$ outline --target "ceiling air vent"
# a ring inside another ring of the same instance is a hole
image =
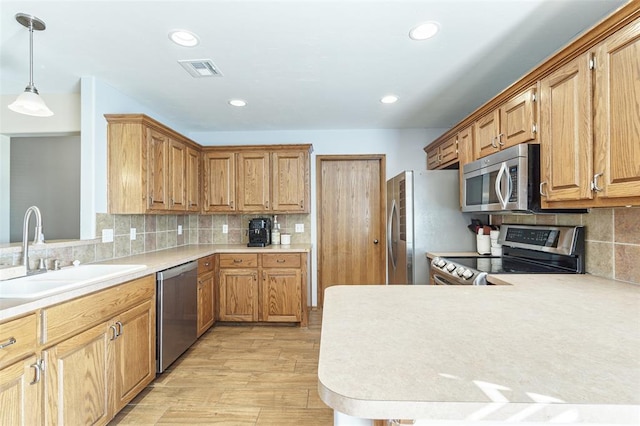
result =
[[[224,75],[221,72],[215,65],[211,60],[205,59],[199,59],[197,60],[179,60],[180,65],[194,78],[211,77],[220,77]]]

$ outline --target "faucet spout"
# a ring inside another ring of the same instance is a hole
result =
[[[23,227],[23,264],[26,268],[27,274],[30,270],[28,258],[28,226],[30,218],[32,213],[34,213],[36,219],[35,234],[33,244],[36,245],[44,243],[44,237],[42,227],[42,218],[40,210],[37,206],[31,206],[26,210],[24,218]]]

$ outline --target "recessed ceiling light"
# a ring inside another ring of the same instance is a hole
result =
[[[409,33],[409,37],[414,40],[425,40],[430,38],[434,36],[439,30],[439,23],[433,21],[430,21],[420,24],[412,29]]]
[[[231,99],[233,100],[229,100],[229,104],[236,107],[243,107],[247,105],[247,102],[241,99]]]
[[[189,31],[185,30],[174,30],[169,33],[169,38],[175,43],[181,46],[188,47],[193,47],[199,44],[199,38],[193,33]]]
[[[386,95],[380,99],[380,102],[386,104],[392,104],[398,101],[398,97],[394,95]]]

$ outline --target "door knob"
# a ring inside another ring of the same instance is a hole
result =
[[[374,239],[373,243],[374,241],[374,244],[378,244],[379,240],[378,242],[378,239]]]

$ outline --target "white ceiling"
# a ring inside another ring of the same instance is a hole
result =
[[[333,1],[309,0],[91,1],[16,1],[0,0],[0,87],[2,95],[21,93],[28,81],[28,31],[14,20],[17,12],[33,14],[46,22],[46,31],[34,33],[34,82],[45,100],[48,93],[79,92],[79,77],[93,76],[146,105],[175,124],[191,131],[450,127],[564,45],[627,1],[621,0],[388,0],[349,0]],[[194,79],[176,62],[183,59],[211,59],[224,74],[222,78]],[[417,42],[408,38],[410,27],[430,19],[441,23],[441,31],[434,39]],[[178,47],[168,39],[169,29],[188,29],[199,35],[201,44],[193,48]],[[382,105],[378,99],[391,92],[401,99],[394,105]],[[249,104],[243,108],[233,108],[226,103],[231,98],[244,98]]]

